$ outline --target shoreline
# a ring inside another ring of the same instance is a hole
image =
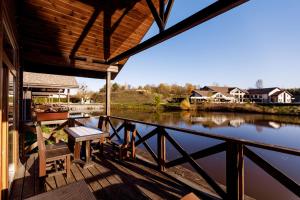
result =
[[[296,116],[300,116],[300,105],[290,105],[292,106],[284,105],[273,105],[249,104],[251,103],[239,104],[235,103],[229,104],[206,103],[200,104],[192,104],[189,109],[182,109],[179,104],[172,104],[166,103],[168,104],[162,104],[157,106],[150,104],[112,104],[112,109],[126,109],[142,111],[151,112],[164,112],[187,111],[193,111],[216,112],[238,113],[243,114],[264,114],[269,115]]]

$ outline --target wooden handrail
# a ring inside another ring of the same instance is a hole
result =
[[[199,175],[201,175],[222,199],[231,199],[244,200],[244,157],[247,157],[267,173],[273,177],[284,186],[300,198],[300,185],[265,160],[254,152],[251,147],[277,152],[293,155],[300,156],[300,149],[297,149],[247,140],[234,138],[225,136],[207,133],[181,128],[167,126],[125,118],[110,116],[104,116],[110,126],[111,126],[113,133],[110,138],[115,137],[120,138],[119,133],[124,127],[126,123],[137,123],[154,127],[155,128],[142,136],[136,129],[137,142],[135,140],[135,146],[143,144],[156,162],[158,171],[162,172],[169,168],[183,164],[188,162],[192,166]],[[196,161],[197,159],[202,158],[219,153],[224,151],[226,152],[226,184],[227,182],[226,192],[220,187],[218,183],[205,172]],[[222,141],[222,142],[213,146],[198,151],[193,153],[189,153],[172,137],[172,133],[168,130],[186,133],[217,140]],[[166,141],[167,141],[183,156],[173,160],[167,161]],[[78,118],[70,118],[63,124],[56,129],[60,129],[66,126],[85,125],[75,119],[88,118],[86,117],[80,117]],[[155,136],[157,136],[157,154],[152,150],[146,141]],[[111,119],[120,120],[124,122],[117,128],[114,127]]]
[[[299,156],[300,156],[300,149],[297,149],[288,147],[284,147],[279,145],[275,145],[259,142],[243,139],[239,139],[232,137],[225,136],[217,134],[206,133],[194,130],[187,129],[175,127],[167,126],[162,125],[153,123],[145,122],[137,120],[112,116],[107,116],[107,117],[120,120],[124,120],[146,125],[157,127],[159,128],[159,127],[170,130],[187,133],[191,134],[205,137],[213,139],[222,140],[222,141],[238,143],[245,145],[259,148],[278,152],[283,153]]]
[[[113,128],[110,119],[115,119],[123,121],[125,122],[123,124],[128,122],[141,124],[156,127],[142,137],[137,130],[138,139],[136,142],[136,146],[143,144],[147,150],[157,163],[158,169],[161,172],[168,168],[183,164],[187,162],[193,167],[198,174],[200,174],[222,199],[244,200],[244,157],[246,156],[267,173],[273,177],[289,190],[299,197],[300,197],[300,185],[273,166],[251,150],[248,148],[251,147],[277,152],[293,155],[300,156],[300,149],[297,149],[247,140],[234,138],[225,136],[207,133],[181,128],[173,127],[131,119],[112,116],[106,116],[107,119]],[[226,184],[227,182],[226,192],[203,170],[195,160],[219,153],[224,151],[226,152]],[[221,143],[190,154],[182,148],[167,130],[176,131],[224,141]],[[182,157],[169,161],[166,160],[166,139],[170,142],[181,155]],[[157,156],[146,142],[146,141],[155,136],[157,136]],[[119,136],[118,133],[121,129],[122,125],[116,130],[113,127],[114,133],[112,136]]]

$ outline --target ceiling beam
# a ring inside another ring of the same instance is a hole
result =
[[[250,0],[219,0],[194,14],[169,28],[165,30],[145,41],[126,51],[108,60],[107,64],[113,64],[138,53],[158,44],[167,40],[198,25],[203,23],[229,10],[246,2]]]
[[[167,22],[169,17],[170,12],[174,3],[174,0],[169,0],[164,14],[164,20],[165,26]]]
[[[159,3],[159,12],[160,18],[164,25],[165,28],[164,18],[165,6],[165,0],[160,0]]]
[[[23,63],[24,69],[24,71],[29,72],[41,73],[50,74],[61,75],[72,76],[85,77],[90,78],[105,79],[106,75],[107,72],[96,71],[92,70],[75,68],[65,67],[58,66],[52,65],[43,64],[43,65],[31,62],[26,61]]]
[[[165,26],[163,21],[157,11],[155,6],[152,1],[153,0],[146,0],[147,3],[153,16],[155,21],[156,21],[156,25],[157,24],[160,31],[160,32],[163,31]],[[160,12],[162,12],[161,10]]]

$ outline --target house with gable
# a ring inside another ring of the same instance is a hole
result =
[[[281,89],[277,87],[273,87],[271,88],[252,89],[247,90],[249,91],[248,92],[247,98],[252,102],[261,103],[292,103],[293,97],[294,96],[287,91]]]
[[[202,88],[201,89],[192,91],[192,95],[190,97],[190,101],[193,103],[210,101],[211,102],[227,102],[231,103],[235,102],[239,103],[244,102],[245,96],[247,93],[247,91],[245,91],[237,87],[228,87],[210,86],[206,86]]]

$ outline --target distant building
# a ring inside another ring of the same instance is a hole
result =
[[[23,120],[31,120],[31,112],[32,102],[33,98],[38,97],[43,97],[47,98],[49,103],[53,102],[53,99],[57,99],[66,98],[69,103],[69,95],[70,89],[75,89],[79,88],[78,84],[75,78],[70,76],[55,75],[38,73],[24,72],[23,75],[23,93],[24,109],[23,107],[24,113]]]
[[[254,89],[250,89],[249,88],[247,97],[251,102],[264,103],[291,103],[293,98],[293,95],[288,92],[289,91],[283,90],[277,87],[272,87],[274,88],[268,88]]]
[[[247,91],[245,91],[237,87],[224,87],[210,86],[206,86],[198,90],[193,90],[191,96],[190,95],[190,100],[192,103],[201,102],[211,101],[212,102],[231,102],[231,103],[235,102],[239,103],[244,102]]]

